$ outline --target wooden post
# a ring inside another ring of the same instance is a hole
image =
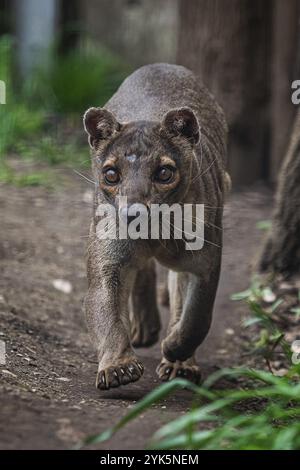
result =
[[[199,75],[206,86],[213,92],[225,111],[230,128],[229,147],[229,168],[234,184],[248,184],[264,176],[264,170],[269,131],[269,99],[271,23],[272,0],[180,0],[180,19],[178,49],[178,62],[189,67]]]
[[[291,129],[296,110],[296,106],[291,103],[291,84],[293,80],[300,79],[299,54],[299,17],[300,9],[299,0],[274,0],[273,25],[272,73],[271,80],[272,97],[271,106],[271,141],[270,164],[270,179],[273,183],[277,181],[279,169],[286,150]]]
[[[15,0],[14,5],[14,12],[16,29],[17,43],[17,59],[19,71],[23,77],[28,76],[35,66],[48,66],[51,56],[50,49],[55,40],[56,24],[59,0]]]

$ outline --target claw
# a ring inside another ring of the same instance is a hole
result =
[[[104,386],[104,387],[108,389],[109,388],[109,384],[107,383],[106,378],[105,372],[104,371],[102,377],[101,381]]]
[[[136,369],[135,368],[132,364],[128,366],[128,370],[130,373],[134,373]]]
[[[171,363],[163,359],[157,368],[156,371],[160,379],[163,381],[173,380],[176,377],[183,377],[197,384],[201,381],[201,374],[199,369],[196,365],[192,365],[188,363],[177,361],[175,363]]]
[[[109,367],[98,372],[96,380],[96,387],[102,390],[107,390],[139,380],[143,372],[143,368],[142,364],[138,363],[133,357],[132,362],[125,360],[122,364],[122,366],[116,365],[113,367]]]
[[[120,381],[119,376],[117,370],[114,370],[113,373],[114,376],[117,380],[120,385]]]
[[[108,389],[109,387],[107,386],[105,374],[102,370],[102,372],[98,372],[96,379],[96,388],[104,389]]]

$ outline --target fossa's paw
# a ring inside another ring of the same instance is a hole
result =
[[[140,379],[144,371],[144,367],[140,361],[139,362],[136,358],[132,358],[127,360],[121,361],[117,364],[98,371],[96,379],[96,388],[103,390],[109,390],[110,388],[114,388],[134,382]]]
[[[171,380],[175,378],[183,378],[188,380],[198,385],[201,381],[201,373],[199,368],[193,359],[189,359],[185,361],[179,361],[171,362],[164,358],[163,358],[156,370],[156,372],[162,381],[167,381]]]

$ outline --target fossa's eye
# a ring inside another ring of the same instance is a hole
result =
[[[162,184],[167,184],[173,181],[176,170],[174,167],[168,166],[162,166],[160,167],[159,167],[154,176],[155,181],[156,181]]]
[[[107,185],[114,185],[119,183],[120,179],[120,175],[119,171],[115,168],[113,168],[111,167],[104,170],[104,179]]]

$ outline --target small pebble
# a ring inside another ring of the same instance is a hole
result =
[[[221,349],[217,350],[218,355],[219,354],[223,354],[221,355],[226,354],[227,354],[227,350],[225,349]]]
[[[284,294],[291,293],[289,294],[297,293],[298,288],[297,287],[297,286],[291,283],[285,282],[281,282],[279,286],[280,291]]]
[[[264,301],[268,303],[272,303],[275,302],[276,298],[276,296],[273,291],[269,288],[264,288],[262,296]]]
[[[283,368],[282,368],[278,370],[273,370],[273,372],[275,376],[282,377],[286,375],[288,371],[287,369]]]
[[[35,206],[38,207],[43,207],[44,205],[44,200],[40,198],[36,198],[34,202]]]
[[[92,191],[88,190],[86,190],[83,195],[83,202],[87,203],[88,204],[92,203],[93,202],[93,198],[94,196]]]
[[[52,286],[53,284],[54,288],[66,294],[70,294],[72,291],[72,285],[69,281],[61,279],[56,279],[52,281]]]
[[[226,334],[231,336],[235,334],[235,331],[231,328],[227,328],[225,331]]]
[[[1,372],[6,375],[9,375],[15,378],[18,378],[16,377],[18,376],[13,373],[7,370],[3,369]]]

